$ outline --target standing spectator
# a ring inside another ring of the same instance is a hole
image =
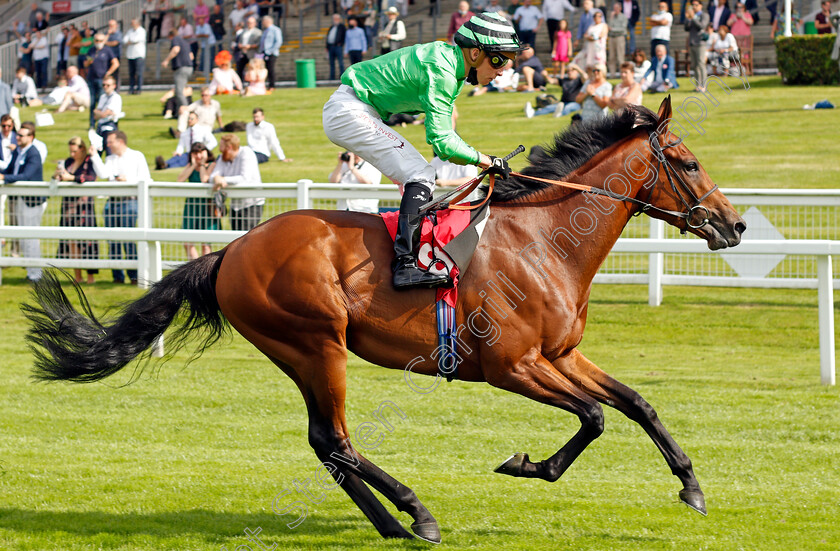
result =
[[[16,72],[16,77],[12,85],[12,96],[14,103],[24,107],[29,105],[29,102],[37,98],[37,91],[34,80],[28,75],[25,68],[19,67]]]
[[[337,165],[327,178],[330,183],[358,184],[369,184],[376,185],[380,184],[382,175],[380,171],[360,157],[348,151],[338,154]],[[379,214],[379,199],[339,199],[336,206],[337,210],[341,210]]]
[[[195,32],[193,26],[188,21],[186,17],[180,17],[177,33],[188,45],[191,53],[192,66],[195,71],[197,66],[198,44],[195,39]]]
[[[736,5],[736,12],[728,18],[727,24],[730,28],[733,35],[737,37],[740,36],[747,36],[751,35],[751,27],[753,26],[754,22],[752,15],[746,11],[746,7],[743,3],[739,2]]]
[[[48,25],[49,13],[39,7],[38,2],[33,2],[31,5],[31,11],[29,17],[29,29],[34,29],[41,30],[45,29]]]
[[[231,28],[234,29],[239,25],[244,23],[245,16],[247,15],[247,11],[242,0],[237,0],[234,9],[229,13],[228,18],[231,24]]]
[[[77,67],[72,65],[67,68],[66,74],[68,82],[68,90],[56,113],[61,113],[67,110],[77,110],[82,111],[90,106],[90,89],[84,78],[79,75],[79,71]]]
[[[678,88],[678,84],[676,78],[674,58],[667,55],[667,51],[664,45],[661,44],[656,47],[655,56],[642,84],[643,91],[658,92],[666,92],[673,88]],[[649,84],[645,81],[652,77]]]
[[[628,56],[636,50],[635,28],[640,16],[640,8],[637,0],[621,0],[623,12],[628,21],[628,25],[627,27],[629,38],[627,45],[626,55]]]
[[[71,23],[68,27],[69,34],[68,39],[69,54],[68,59],[68,64],[71,57],[79,55],[79,49],[82,38],[78,30],[75,25]]]
[[[589,28],[594,22],[594,16],[595,10],[593,0],[583,0],[582,13],[579,21],[574,47],[576,49],[580,48],[580,43]]]
[[[246,132],[248,145],[254,152],[259,164],[268,162],[272,150],[279,160],[285,162],[290,162],[293,160],[286,157],[278,139],[274,125],[265,120],[264,112],[262,108],[258,107],[252,111],[253,118],[253,122],[249,122],[246,126]]]
[[[204,16],[196,18],[195,33],[195,39],[198,50],[198,70],[203,72],[205,69],[205,60],[209,65],[215,41],[215,36],[211,27]]]
[[[159,0],[158,8],[164,12],[161,27],[161,37],[168,37],[171,30],[176,29],[177,27],[175,17],[178,0]],[[180,3],[181,7],[185,6],[183,0],[181,0]]]
[[[280,28],[274,25],[274,21],[271,16],[265,15],[262,19],[263,30],[260,40],[259,50],[263,57],[267,71],[267,78],[266,85],[268,93],[273,92],[276,80],[275,71],[275,66],[278,55],[283,42],[282,32]]]
[[[57,59],[56,72],[56,76],[63,76],[67,68],[70,55],[70,32],[68,27],[65,26],[61,28],[61,33],[57,34],[55,38],[55,43],[57,46],[57,51],[58,55]]]
[[[243,183],[260,185],[262,182],[256,156],[250,148],[245,146],[240,147],[240,141],[237,135],[227,134],[220,139],[220,157],[210,178],[214,192],[226,187]],[[259,223],[265,202],[265,198],[236,198],[231,200],[230,220],[232,231],[249,231]]]
[[[223,95],[243,91],[243,86],[240,78],[236,72],[231,68],[231,54],[226,50],[221,50],[216,55],[214,61],[217,67],[212,70],[213,78],[209,87],[209,91],[210,95],[222,94]]]
[[[363,58],[363,54],[367,52],[368,46],[365,31],[358,27],[358,23],[356,17],[351,17],[348,21],[349,27],[346,32],[345,37],[344,53],[348,55],[350,65],[361,62]]]
[[[115,58],[121,63],[121,47],[123,40],[123,33],[120,31],[119,26],[116,20],[110,19],[108,23],[106,46],[110,48],[113,53]],[[118,84],[120,79],[119,74],[119,69],[113,75]]]
[[[32,42],[32,33],[28,30],[19,41],[18,49],[19,67],[23,67],[27,74],[32,72],[33,67],[32,54],[33,49]]]
[[[717,4],[714,0],[711,1],[709,8],[709,17],[714,30],[717,31],[720,25],[726,23],[731,15],[727,0],[717,0]]]
[[[610,74],[615,74],[624,62],[626,43],[625,39],[628,27],[627,19],[623,12],[621,0],[614,3],[613,8],[608,17],[608,53],[607,57],[608,69]]]
[[[614,110],[618,110],[629,105],[642,105],[643,93],[640,84],[634,80],[635,67],[632,62],[623,62],[620,68],[620,75],[621,81],[613,88],[613,93],[608,102],[608,107]]]
[[[557,34],[561,21],[565,19],[565,10],[567,9],[573,13],[577,9],[567,0],[544,0],[542,6],[542,15],[546,23],[551,43],[551,51],[556,52]]]
[[[402,42],[406,37],[405,24],[398,18],[399,12],[396,7],[391,7],[386,12],[388,20],[378,36],[381,48],[381,54],[385,54],[402,47]]]
[[[835,32],[831,23],[831,17],[830,0],[824,0],[821,4],[821,11],[815,16],[815,25],[818,34],[827,34]]]
[[[171,48],[167,57],[161,63],[162,67],[167,67],[171,62],[174,75],[175,97],[179,107],[185,106],[188,103],[184,94],[184,89],[193,71],[192,62],[192,54],[188,43],[173,29],[169,33],[169,37],[171,41]]]
[[[205,4],[205,0],[196,0],[196,4],[193,10],[193,20],[197,22],[199,18],[203,18],[206,22],[209,19],[210,11],[209,7]]]
[[[49,43],[46,34],[39,30],[36,30],[31,44],[32,48],[32,55],[36,85],[39,89],[43,89],[47,86],[49,63]]]
[[[603,13],[599,10],[595,10],[593,14],[593,24],[589,27],[584,36],[584,44],[581,50],[575,58],[575,63],[585,67],[591,67],[599,63],[606,63],[606,45],[609,28],[604,19]]]
[[[342,22],[341,14],[334,13],[332,17],[333,24],[329,29],[327,33],[326,44],[330,67],[330,80],[336,80],[336,75],[340,78],[344,71],[343,49],[345,41],[346,28]],[[336,73],[336,64],[338,64],[339,69],[338,76]]]
[[[142,9],[145,23],[145,17],[148,17],[148,38],[149,42],[156,42],[161,36],[161,29],[163,14],[158,9],[158,0],[145,0]]]
[[[257,19],[253,16],[249,16],[246,20],[246,27],[238,37],[237,42],[241,56],[237,60],[237,72],[240,77],[244,79],[244,72],[247,65],[255,56],[259,49],[262,32],[257,26]]]
[[[509,17],[507,12],[503,6],[499,2],[499,0],[490,0],[490,4],[485,7],[484,12],[489,13],[497,13],[501,15],[507,19]]]
[[[222,113],[219,102],[213,99],[209,87],[201,87],[201,99],[192,103],[186,107],[181,109],[181,113],[178,119],[178,129],[169,129],[174,138],[179,138],[181,133],[186,129],[189,113],[195,113],[198,117],[198,123],[205,126],[212,131],[216,123],[221,129],[222,125]]]
[[[222,12],[220,4],[214,4],[209,18],[209,22],[216,43],[211,55],[215,56],[217,52],[223,50],[223,42],[226,31],[224,25],[224,16]]]
[[[97,134],[103,138],[103,143],[108,144],[107,136],[118,129],[118,121],[122,114],[122,99],[120,95],[116,90],[116,79],[112,76],[108,76],[103,79],[103,91],[96,106],[92,111],[96,123],[95,130]],[[110,155],[110,152],[106,144],[105,151],[106,155]]]
[[[470,10],[469,3],[464,0],[458,3],[458,10],[451,15],[447,36],[447,42],[453,45],[453,37],[456,31],[475,14]]]
[[[0,71],[0,117],[5,117],[10,113],[13,103],[12,91],[10,86],[2,80],[2,71]]]
[[[210,128],[202,124],[198,124],[198,116],[194,111],[188,114],[188,126],[186,130],[181,133],[178,144],[172,157],[165,161],[162,156],[158,155],[155,160],[157,170],[162,170],[168,168],[180,168],[188,165],[191,148],[195,143],[201,143],[209,150],[215,149],[218,143]]]
[[[695,91],[705,92],[705,85],[707,77],[706,66],[706,43],[702,36],[706,29],[710,23],[710,18],[708,14],[703,11],[701,0],[692,0],[691,6],[687,7],[686,14],[686,21],[684,25],[685,30],[689,32],[689,53],[691,69],[695,80]]]
[[[183,214],[182,229],[205,230],[221,230],[221,220],[213,215],[214,205],[212,199],[201,197],[188,197],[185,202]],[[215,168],[215,158],[203,143],[195,142],[189,150],[189,161],[177,178],[177,182],[208,183]],[[193,243],[184,243],[185,250],[189,259],[199,258],[198,251]],[[210,254],[211,250],[209,243],[202,243],[202,255]]]
[[[88,28],[82,30],[82,34],[79,43],[79,54],[77,58],[77,66],[81,69],[83,77],[87,77],[88,58],[89,58],[94,47],[94,30],[88,27]]]
[[[94,36],[94,42],[95,52],[85,60],[88,69],[86,78],[90,91],[90,98],[91,106],[98,105],[99,99],[103,91],[103,82],[104,78],[111,76],[119,69],[119,61],[114,55],[111,49],[105,47],[106,38],[104,34],[98,33]],[[89,120],[90,128],[94,128],[94,111],[91,109]]]
[[[119,130],[108,135],[107,146],[111,152],[103,163],[94,147],[90,147],[89,152],[96,174],[99,178],[111,181],[124,182],[135,184],[142,181],[148,182],[152,181],[146,160],[141,152],[128,148],[126,134]],[[137,217],[137,196],[125,196],[123,197],[110,197],[106,203],[103,215],[106,227],[135,227]],[[126,259],[133,260],[137,258],[136,243],[114,241],[109,243],[109,258],[114,259],[122,259],[124,250]],[[113,269],[112,274],[114,283],[125,284],[125,275],[121,269]],[[137,285],[137,270],[128,269],[128,277],[132,285]]]
[[[565,78],[566,66],[571,57],[572,49],[571,31],[569,30],[568,23],[565,19],[561,19],[555,42],[555,46],[553,52],[552,59],[554,63],[554,70],[559,79]]]
[[[128,61],[129,73],[129,94],[133,95],[142,93],[144,65],[145,65],[147,34],[145,29],[140,24],[139,19],[131,19],[131,28],[124,36],[123,43],[126,47],[126,56]]]
[[[532,5],[532,0],[523,0],[523,4],[515,11],[513,18],[518,24],[518,35],[522,43],[535,46],[537,34],[543,22],[542,11],[537,7]]]
[[[34,124],[27,122],[22,124],[17,134],[17,147],[12,153],[10,164],[0,173],[0,183],[13,184],[19,181],[43,181],[43,162],[40,154],[33,144],[35,137],[35,128]],[[22,196],[17,202],[16,206],[17,224],[25,226],[40,226],[42,217],[47,205],[47,197],[41,196]],[[21,239],[20,244],[22,256],[29,258],[41,258],[40,239]],[[41,278],[42,270],[38,267],[28,267],[26,281],[33,283]]]
[[[606,79],[606,67],[602,62],[594,66],[590,79],[584,85],[583,89],[578,95],[575,102],[581,104],[581,117],[584,122],[596,119],[607,114],[609,100],[612,94],[612,86]]]
[[[664,1],[658,2],[658,12],[650,16],[651,32],[651,57],[655,56],[656,47],[661,44],[666,47],[666,52],[669,51],[671,28],[673,21],[673,15],[668,12],[668,4]]]
[[[69,157],[59,164],[53,178],[58,181],[82,184],[96,180],[96,173],[85,143],[79,136],[70,139],[68,143]],[[96,227],[95,204],[95,196],[83,196],[79,197],[62,197],[60,216],[60,227]],[[99,259],[98,241],[60,240],[56,258],[93,259]],[[87,284],[94,284],[94,275],[98,273],[98,269],[87,269]],[[82,283],[82,270],[77,268],[74,272],[76,283]]]

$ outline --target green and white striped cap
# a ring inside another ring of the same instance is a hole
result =
[[[498,13],[483,12],[475,15],[458,29],[454,36],[454,41],[458,46],[466,48],[477,48],[491,52],[517,52],[524,49],[517,36],[514,28],[510,22]]]

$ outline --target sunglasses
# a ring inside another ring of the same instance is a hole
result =
[[[12,124],[0,124],[0,127],[5,128],[12,128]]]
[[[18,132],[17,136],[20,138],[21,137],[28,137],[32,136],[32,134],[26,133],[24,133]]]
[[[492,68],[496,69],[500,69],[506,66],[512,59],[506,56],[499,54],[491,54],[487,57]]]

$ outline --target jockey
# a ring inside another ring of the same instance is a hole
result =
[[[504,159],[479,153],[455,133],[452,121],[454,102],[466,81],[474,85],[485,85],[501,74],[522,48],[512,25],[498,13],[479,13],[462,25],[454,36],[455,46],[439,41],[402,48],[368,61],[352,65],[341,76],[342,85],[331,96],[323,109],[323,125],[328,138],[334,143],[360,156],[393,181],[405,184],[399,211],[398,228],[394,244],[393,279],[394,288],[433,287],[448,282],[448,276],[419,270],[413,251],[422,220],[419,207],[431,200],[435,185],[435,170],[414,147],[382,121],[395,113],[425,114],[426,140],[440,159],[460,164],[473,164],[505,177],[509,176],[510,168]]]

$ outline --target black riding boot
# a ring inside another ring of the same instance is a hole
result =
[[[419,236],[423,218],[419,213],[419,207],[431,198],[430,192],[421,184],[412,182],[406,184],[403,199],[401,203],[397,232],[394,243],[395,258],[392,264],[394,287],[399,290],[418,287],[429,288],[448,283],[450,280],[447,275],[430,273],[419,268],[414,253],[414,246]]]

